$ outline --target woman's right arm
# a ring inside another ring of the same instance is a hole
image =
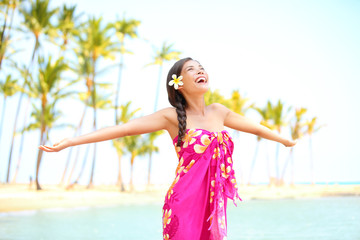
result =
[[[68,147],[73,146],[84,144],[104,141],[118,138],[126,136],[143,134],[165,129],[167,130],[168,122],[167,116],[171,110],[171,108],[166,108],[156,112],[152,114],[134,119],[122,125],[119,125],[103,128],[87,134],[75,137],[70,138],[66,138],[57,143],[52,146],[48,146],[40,145],[39,148],[45,151],[50,152],[57,152]]]

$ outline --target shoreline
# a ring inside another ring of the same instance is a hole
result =
[[[120,192],[118,187],[114,185],[95,186],[91,189],[86,189],[86,186],[77,186],[71,190],[67,190],[57,185],[43,185],[44,190],[38,191],[29,188],[28,184],[0,184],[0,213],[11,213],[41,210],[49,210],[78,209],[92,207],[100,207],[125,205],[163,204],[165,196],[169,186],[160,185],[144,186],[135,186],[134,192]],[[294,185],[275,186],[261,185],[240,185],[238,192],[243,201],[256,200],[262,199],[267,200],[309,198],[332,197],[356,196],[360,197],[360,185],[340,185],[338,184],[326,185],[296,184]]]

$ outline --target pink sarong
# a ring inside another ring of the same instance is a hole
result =
[[[233,168],[232,155],[234,146],[231,138],[226,130],[219,132],[213,132],[203,129],[188,129],[180,147],[177,146],[177,136],[173,141],[177,155],[179,159],[179,163],[175,173],[175,178],[165,197],[163,209],[163,240],[225,240],[227,235],[227,219],[226,214],[227,198],[233,199],[235,205],[235,199],[243,200],[238,196],[236,181]]]

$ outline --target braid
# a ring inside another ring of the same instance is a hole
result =
[[[175,105],[177,114],[178,124],[179,130],[178,135],[177,146],[180,146],[182,139],[185,135],[186,131],[186,118],[187,120],[185,108],[186,106],[186,101],[184,97],[178,92],[176,90],[175,98],[176,96],[176,101]]]

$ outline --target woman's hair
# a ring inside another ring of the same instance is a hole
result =
[[[167,78],[166,85],[168,94],[168,98],[171,105],[176,108],[179,129],[178,134],[177,146],[180,146],[182,139],[185,135],[186,131],[186,118],[187,120],[185,108],[187,107],[187,103],[184,97],[180,92],[179,90],[175,90],[173,86],[169,86],[169,82],[174,79],[172,79],[172,74],[176,74],[177,77],[181,75],[181,72],[184,64],[188,61],[193,60],[192,58],[188,57],[189,58],[184,58],[176,62],[173,66],[169,71]]]

